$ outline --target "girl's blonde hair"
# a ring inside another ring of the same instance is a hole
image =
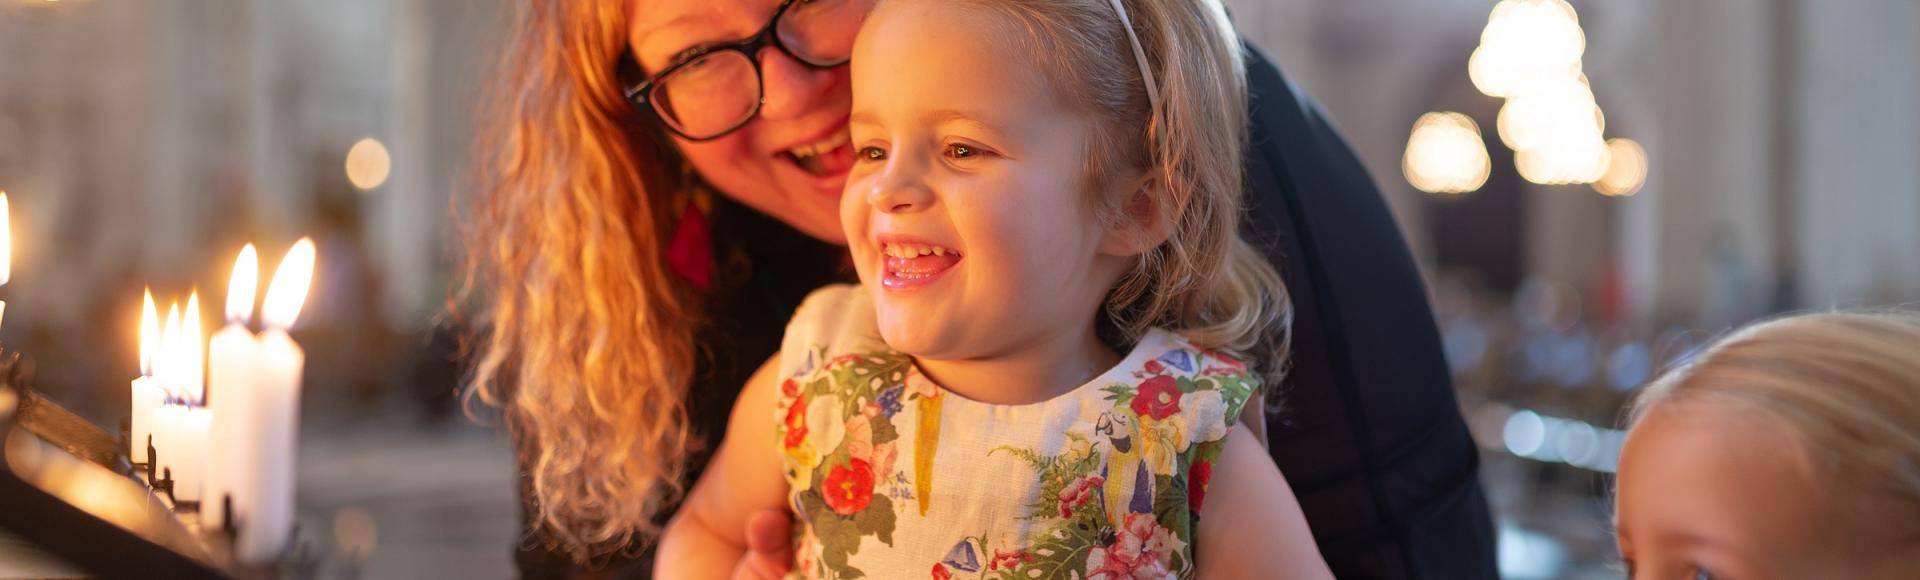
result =
[[[1152,326],[1176,329],[1200,346],[1227,350],[1244,357],[1266,378],[1278,378],[1287,357],[1292,305],[1280,277],[1264,255],[1240,236],[1247,115],[1245,68],[1241,46],[1220,0],[1122,0],[1163,101],[1152,107],[1130,40],[1110,0],[961,0],[1008,17],[1020,30],[1008,41],[1046,73],[1052,89],[1093,121],[1085,176],[1093,191],[1112,191],[1115,185],[1146,184],[1143,188],[1121,187],[1126,193],[1144,192],[1155,197],[1111,196],[1091,200],[1103,219],[1115,224],[1159,220],[1167,225],[1168,238],[1141,258],[1108,296],[1107,311],[1124,339],[1131,342]]]
[[[468,275],[459,298],[479,305],[477,355],[468,393],[504,410],[515,431],[533,498],[529,520],[548,531],[555,546],[582,560],[608,553],[636,538],[651,539],[657,531],[653,516],[678,494],[691,441],[684,399],[695,366],[696,295],[663,264],[662,252],[671,231],[669,203],[692,184],[668,140],[624,101],[616,71],[627,44],[627,3],[532,0],[517,4],[514,28],[499,69],[479,148],[477,198],[466,231]]]
[[[1869,522],[1889,540],[1900,542],[1920,541],[1920,318],[1912,314],[1825,313],[1787,317],[1751,326],[1721,339],[1686,364],[1664,374],[1638,396],[1629,413],[1629,424],[1637,424],[1654,410],[1680,404],[1727,405],[1786,426],[1801,443],[1809,465],[1814,466],[1846,521]]]

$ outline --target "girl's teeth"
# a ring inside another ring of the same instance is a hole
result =
[[[908,259],[927,255],[944,256],[950,253],[959,254],[943,247],[917,244],[887,244],[883,247],[882,254],[891,257]]]

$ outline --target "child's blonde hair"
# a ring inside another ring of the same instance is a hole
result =
[[[1725,405],[1786,426],[1801,443],[1808,462],[1832,492],[1828,495],[1846,521],[1875,523],[1871,528],[1890,542],[1920,542],[1920,316],[1897,313],[1828,313],[1786,317],[1751,326],[1719,340],[1685,365],[1668,372],[1646,388],[1630,409],[1630,424],[1637,424],[1655,409],[1681,404]]]
[[[1241,45],[1219,0],[1121,0],[1155,79],[1161,102],[1152,107],[1131,43],[1111,0],[962,0],[1008,17],[1024,29],[1008,41],[1041,69],[1064,102],[1093,119],[1085,178],[1092,191],[1112,191],[1116,184],[1147,184],[1117,189],[1158,195],[1146,201],[1129,195],[1092,198],[1093,210],[1110,223],[1159,220],[1167,226],[1167,240],[1147,253],[1107,296],[1107,312],[1124,339],[1131,342],[1152,326],[1177,330],[1202,347],[1224,349],[1246,358],[1265,378],[1277,378],[1287,357],[1292,305],[1282,281],[1265,256],[1239,235],[1247,119],[1246,84]]]

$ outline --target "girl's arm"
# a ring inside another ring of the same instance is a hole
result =
[[[1207,487],[1195,539],[1197,578],[1245,578],[1332,579],[1332,575],[1314,543],[1302,510],[1285,480],[1252,432],[1243,424],[1236,424],[1230,431]]]
[[[748,547],[749,518],[764,511],[784,512],[787,489],[775,444],[776,356],[753,374],[734,405],[724,438],[706,470],[664,531],[655,559],[655,573],[660,578],[677,578],[778,577],[780,570],[766,570],[772,563],[759,559],[743,559]]]

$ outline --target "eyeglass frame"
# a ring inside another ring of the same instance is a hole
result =
[[[851,59],[851,54],[831,64],[817,64],[798,54],[781,39],[778,29],[781,19],[794,4],[809,2],[813,0],[783,0],[765,26],[755,34],[739,41],[703,46],[681,56],[674,63],[623,91],[624,98],[635,108],[643,109],[672,133],[687,141],[700,142],[715,140],[736,132],[757,118],[765,102],[765,81],[759,52],[770,45],[810,70],[824,70],[845,66]],[[735,124],[711,136],[695,137],[685,132],[650,103],[653,90],[661,86],[660,80],[709,55],[728,51],[744,53],[753,69],[757,94],[751,110]],[[636,72],[642,70],[636,55],[629,48],[624,59]]]

